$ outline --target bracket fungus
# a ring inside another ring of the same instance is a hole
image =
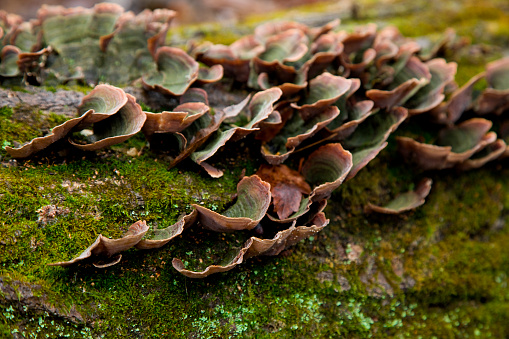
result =
[[[207,65],[221,65],[226,76],[231,77],[240,82],[246,82],[249,77],[249,65],[252,58],[260,53],[264,51],[265,47],[253,36],[246,36],[236,41],[229,46],[221,45],[215,45],[208,43],[196,47],[192,53],[198,61],[202,62]]]
[[[472,106],[472,100],[473,88],[479,81],[485,77],[484,71],[483,73],[476,75],[460,88],[453,92],[448,100],[441,103],[430,112],[436,122],[451,125],[461,118],[462,114],[469,108]]]
[[[383,206],[379,206],[369,203],[365,208],[365,212],[373,212],[385,214],[399,214],[407,211],[412,210],[424,204],[425,200],[429,193],[431,189],[432,181],[431,179],[425,178],[419,182],[414,190],[401,194],[394,199]]]
[[[311,188],[304,178],[299,172],[292,169],[285,165],[272,166],[263,164],[256,173],[261,179],[267,182],[271,185],[271,192],[273,200],[273,209],[280,219],[286,219],[293,213],[299,211],[304,196],[311,194]]]
[[[181,49],[164,46],[156,51],[154,58],[157,65],[156,70],[143,76],[143,82],[146,87],[150,89],[154,89],[170,95],[175,95],[179,96],[185,93],[191,84],[198,79],[199,71],[199,65],[194,59]]]
[[[298,110],[301,116],[304,120],[308,120],[326,107],[333,104],[345,93],[350,90],[351,86],[352,80],[344,78],[340,76],[335,76],[327,72],[325,72],[316,77],[309,82],[309,92],[301,102],[297,103],[292,103],[291,106]]]
[[[164,111],[160,113],[144,112],[147,118],[142,130],[146,137],[150,140],[151,136],[156,133],[173,133],[180,132],[191,125],[195,121],[208,112],[210,108],[205,104],[201,102],[188,102],[177,106],[173,111]]]
[[[237,104],[228,106],[211,116],[209,113],[206,113],[180,132],[174,134],[177,138],[179,142],[179,155],[173,159],[170,165],[172,167],[191,155],[206,143],[208,139],[212,137],[218,130],[225,119],[235,117],[243,110],[250,98],[250,95]],[[233,134],[233,132],[225,137],[220,134],[210,145],[208,150],[204,151],[204,159],[200,159],[199,154],[194,156],[194,160],[205,168],[211,177],[220,177],[223,173],[203,161],[214,154]],[[208,101],[207,95],[202,96],[198,96],[200,100]],[[204,148],[208,147],[205,144]]]
[[[468,159],[478,151],[495,142],[497,138],[496,133],[492,132],[488,132],[492,126],[492,122],[488,120],[480,118],[472,118],[456,126],[447,128],[440,131],[436,145],[425,144],[406,137],[397,137],[399,151],[405,158],[414,163],[424,170],[440,169],[451,168],[460,165]]]
[[[331,122],[335,118],[339,115],[339,109],[334,106],[328,106],[307,121],[302,118],[299,111],[293,108],[289,108],[290,118],[286,119],[286,123],[282,124],[282,128],[277,135],[272,138],[269,142],[262,143],[261,152],[266,161],[273,165],[281,164],[291,155],[302,142],[312,137]]]
[[[357,100],[354,95],[361,86],[361,80],[352,77],[350,84],[350,88],[334,102],[334,106],[336,106],[340,109],[340,114],[326,126],[325,130],[333,136],[333,140],[339,141],[343,140],[352,134],[359,124],[361,123],[369,116],[373,113],[374,102],[370,100]]]
[[[315,186],[310,194],[312,201],[317,201],[329,198],[333,190],[339,187],[345,179],[352,167],[352,154],[344,149],[340,143],[334,143],[322,146],[312,153],[303,165],[301,171],[306,181]]]
[[[383,108],[390,108],[403,105],[416,93],[430,82],[432,76],[428,67],[420,59],[415,56],[411,56],[405,64],[394,76],[394,80],[389,85],[387,89],[371,89],[366,92],[366,96],[375,102],[375,106]]]
[[[8,45],[3,47],[1,51],[0,76],[5,77],[13,77],[17,76],[21,73],[18,67],[17,62],[21,51],[17,46]]]
[[[461,163],[456,166],[459,170],[469,170],[479,168],[488,162],[507,156],[507,145],[505,141],[501,139],[498,139],[493,142],[489,144],[478,152],[474,153],[471,158],[467,159]]]
[[[108,118],[95,122],[93,126],[93,133],[89,137],[92,142],[85,144],[79,144],[71,139],[69,140],[72,145],[80,149],[88,151],[93,151],[116,144],[123,142],[137,133],[141,130],[147,117],[142,111],[140,106],[136,103],[136,99],[131,94],[126,94],[127,98],[126,104]]]
[[[385,140],[376,145],[358,150],[352,151],[352,167],[346,178],[346,180],[352,179],[356,174],[372,160],[377,156],[379,152],[383,150],[388,144]]]
[[[145,221],[138,221],[130,226],[128,231],[120,239],[109,239],[100,234],[92,245],[90,246],[77,257],[69,261],[52,263],[48,265],[53,266],[69,266],[77,263],[82,260],[89,259],[93,261],[93,265],[99,268],[105,268],[117,264],[123,256],[119,253],[137,245],[148,230],[148,227]]]
[[[41,29],[43,41],[58,54],[52,65],[53,73],[60,79],[69,79],[78,74],[90,82],[96,82],[99,76],[97,65],[102,63],[102,54],[100,46],[100,38],[113,32],[116,21],[123,11],[122,7],[116,4],[102,3],[89,10],[81,7],[71,8],[65,8],[61,6],[42,6],[38,13],[38,19]]]
[[[91,9],[81,7],[71,8],[44,5],[39,9],[37,18],[27,26],[16,22],[11,18],[8,34],[12,38],[7,41],[3,39],[5,45],[18,45],[23,47],[23,52],[34,52],[45,49],[50,52],[45,61],[41,59],[44,66],[36,77],[41,82],[56,80],[60,82],[79,80],[91,84],[97,84],[101,78],[117,85],[124,85],[137,79],[156,67],[152,57],[160,46],[164,45],[170,22],[176,14],[174,11],[163,9],[152,11],[146,10],[137,15],[125,11],[120,5],[109,3],[98,3]],[[126,71],[121,72],[114,65],[126,65]],[[16,43],[23,38],[23,45]],[[5,64],[4,57],[1,64]]]
[[[342,141],[343,146],[350,150],[356,151],[374,146],[387,140],[390,134],[395,131],[398,127],[408,116],[408,110],[402,107],[397,107],[389,111],[381,110],[371,115],[362,123],[361,123],[349,137]]]
[[[204,228],[215,231],[222,232],[229,232],[237,230],[250,230],[257,226],[260,221],[265,215],[269,207],[271,199],[270,185],[262,180],[258,176],[254,175],[250,177],[245,177],[237,184],[237,202],[222,214],[217,213],[199,205],[194,204],[193,207],[198,211],[198,219]]]
[[[481,94],[477,101],[475,110],[480,114],[494,113],[500,115],[509,108],[509,83],[508,79],[509,71],[509,57],[506,57],[493,62],[486,65],[486,80],[489,86]]]
[[[253,257],[262,255],[271,256],[277,255],[286,248],[296,244],[301,240],[309,237],[319,232],[327,225],[329,221],[321,211],[314,217],[309,226],[294,226],[298,222],[294,221],[288,229],[279,232],[271,239],[261,239],[257,237],[250,237],[242,247],[231,260],[224,264],[217,264],[208,266],[202,271],[193,271],[186,269],[183,261],[177,258],[173,258],[172,265],[177,271],[186,276],[192,278],[204,278],[214,273],[229,271],[241,263],[246,259]]]
[[[18,148],[6,147],[6,151],[13,157],[18,158],[26,158],[44,149],[59,140],[68,137],[70,144],[80,149],[92,151],[125,141],[127,139],[141,130],[146,118],[140,107],[135,101],[134,97],[125,93],[122,89],[108,85],[97,85],[89,94],[83,98],[81,103],[78,107],[78,111],[81,115],[77,118],[71,119],[58,126],[54,127],[48,135],[36,138],[24,145]],[[71,133],[81,130],[92,125],[94,129],[92,136],[92,142],[87,144],[79,144],[72,140]]]
[[[233,127],[218,131],[215,134],[204,147],[195,151],[191,154],[191,159],[205,169],[209,175],[216,178],[222,176],[223,172],[206,163],[205,161],[214,155],[218,149],[225,145],[226,142],[230,140],[236,141],[245,137],[249,134],[260,129],[258,126],[272,114],[274,110],[273,105],[280,97],[282,93],[280,89],[275,88],[259,92],[254,95],[249,102],[245,115],[249,120],[243,127]],[[241,113],[245,107],[240,111],[237,109],[241,106],[246,104],[247,100],[243,100],[233,111],[226,113],[226,118],[231,118]]]
[[[65,137],[72,129],[89,116],[91,115],[91,111],[85,113],[81,116],[77,118],[71,119],[62,124],[55,127],[51,130],[50,134],[45,136],[36,138],[32,140],[28,143],[20,147],[16,148],[8,146],[5,149],[12,157],[17,158],[26,158],[46,148],[57,141]]]
[[[193,210],[191,213],[180,218],[175,224],[171,225],[166,228],[162,229],[153,229],[151,233],[149,230],[149,238],[143,238],[134,246],[138,249],[144,250],[147,249],[154,249],[159,248],[165,245],[173,239],[180,235],[186,229],[192,226],[196,222],[197,218],[197,211]]]
[[[223,212],[217,213],[199,205],[193,205],[193,211],[165,229],[150,229],[143,220],[134,224],[122,239],[108,239],[100,235],[94,243],[74,260],[52,264],[66,267],[89,258],[100,268],[119,262],[121,251],[134,247],[142,250],[162,247],[194,225],[218,232],[251,232],[262,235],[250,238],[223,264],[211,265],[200,271],[192,271],[179,259],[173,259],[173,267],[186,276],[202,278],[213,273],[227,271],[251,257],[261,255],[276,255],[286,248],[324,228],[329,223],[322,211],[332,193],[346,180],[350,180],[392,141],[389,137],[405,121],[416,115],[423,121],[445,125],[432,145],[401,136],[396,137],[401,154],[421,170],[472,169],[509,155],[509,121],[504,115],[509,107],[509,57],[489,63],[486,70],[459,88],[454,81],[457,65],[435,56],[454,41],[451,32],[426,55],[416,41],[405,37],[393,26],[378,30],[375,23],[360,27],[351,32],[341,29],[338,19],[317,28],[294,22],[271,22],[258,26],[251,35],[245,36],[228,46],[209,43],[193,44],[188,53],[166,42],[170,23],[177,13],[169,10],[144,11],[136,15],[114,4],[102,3],[90,9],[43,5],[36,20],[25,22],[20,17],[0,11],[0,83],[58,84],[73,81],[94,85],[104,81],[114,85],[100,84],[81,100],[76,117],[52,128],[48,135],[35,138],[25,145],[5,148],[12,158],[28,158],[60,141],[84,150],[96,150],[121,142],[142,131],[153,152],[170,151],[170,169],[188,157],[216,179],[224,173],[209,163],[214,155],[242,139],[260,151],[258,160],[265,162],[254,175],[242,178],[237,186],[237,200]],[[419,206],[430,191],[431,180],[423,180],[414,191],[405,193],[383,207],[369,205],[366,209],[385,213],[399,213]],[[162,113],[144,112],[134,97],[115,85],[124,86],[128,84],[143,87],[144,93],[158,90],[165,101]],[[237,96],[218,99],[215,91],[224,91],[225,84],[231,85]],[[482,79],[486,79],[487,88],[477,90]],[[245,89],[259,91],[246,94]]]

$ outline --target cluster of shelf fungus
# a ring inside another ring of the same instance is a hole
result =
[[[198,163],[211,177],[220,177],[224,173],[210,162],[216,152],[250,135],[265,162],[255,175],[242,178],[238,184],[236,202],[224,212],[217,213],[199,205],[167,229],[150,229],[145,221],[135,222],[121,239],[109,239],[100,235],[94,243],[76,258],[51,265],[70,266],[85,260],[99,267],[108,267],[121,261],[121,252],[133,247],[142,250],[162,247],[192,226],[219,232],[253,232],[234,258],[226,265],[211,265],[201,272],[189,271],[180,259],[173,259],[173,267],[186,276],[198,278],[229,270],[252,256],[276,255],[286,248],[322,230],[328,223],[323,211],[332,192],[346,180],[350,180],[386,147],[389,135],[404,121],[416,115],[425,116],[439,128],[435,144],[428,144],[406,137],[396,137],[400,155],[424,171],[451,168],[470,170],[509,155],[509,119],[503,117],[509,111],[509,57],[486,64],[486,70],[459,88],[454,81],[457,64],[435,56],[451,41],[445,40],[425,56],[416,41],[403,37],[395,27],[378,28],[371,24],[350,32],[342,30],[338,20],[313,28],[294,22],[272,22],[258,26],[252,35],[246,36],[228,46],[209,43],[193,44],[188,51],[166,45],[165,41],[174,12],[167,10],[145,11],[136,15],[113,4],[101,3],[91,9],[42,6],[36,19],[26,22],[17,16],[0,11],[0,78],[2,82],[21,80],[33,84],[61,83],[73,80],[95,85],[79,106],[75,117],[52,129],[48,135],[36,138],[18,148],[6,147],[12,158],[28,158],[57,142],[88,151],[95,151],[124,141],[142,131],[151,147],[174,153],[171,167],[186,159]],[[226,79],[252,91],[243,101],[222,109],[214,109],[202,85]],[[143,111],[134,97],[115,85],[138,83],[147,91],[157,91],[180,102],[173,110],[156,113]],[[422,205],[431,188],[431,180],[424,177],[414,190],[401,195],[385,206],[368,205],[366,211],[397,214]]]

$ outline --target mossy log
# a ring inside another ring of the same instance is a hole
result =
[[[118,239],[137,220],[142,219],[162,230],[191,212],[193,203],[221,213],[233,204],[239,179],[256,173],[262,161],[254,138],[247,138],[216,154],[214,164],[226,174],[220,179],[211,179],[202,168],[188,160],[168,170],[171,155],[147,149],[144,137],[140,134],[119,145],[95,153],[56,148],[28,160],[13,160],[2,150],[0,156],[0,337],[141,337],[209,338],[332,337],[508,337],[509,306],[509,226],[509,172],[507,160],[497,161],[475,170],[463,172],[452,169],[424,172],[403,162],[396,150],[395,136],[430,138],[425,132],[428,122],[417,117],[406,122],[390,139],[379,155],[331,195],[325,212],[331,223],[319,233],[276,256],[256,258],[230,271],[196,281],[181,275],[171,266],[172,258],[181,258],[184,264],[202,268],[211,263],[224,264],[233,258],[250,234],[244,233],[216,233],[193,227],[162,248],[141,252],[135,248],[123,253],[122,263],[102,270],[90,264],[69,268],[51,267],[46,264],[71,258],[91,244],[98,234]],[[472,31],[474,43],[466,54],[445,55],[459,63],[459,85],[481,71],[486,63],[508,50],[508,9],[499,1],[494,0],[481,5],[468,0],[453,16],[454,1],[442,2],[445,24],[434,17],[440,12],[418,11],[396,1],[392,5],[394,16],[382,13],[383,20],[397,25],[406,36],[414,28],[416,37],[441,32],[456,18],[462,18],[460,32]],[[7,147],[12,140],[24,142],[45,133],[72,115],[89,88],[70,85],[53,87],[0,87],[0,143]],[[399,215],[364,213],[369,204],[384,206],[401,193],[412,191],[424,175],[434,182],[425,204],[415,210]],[[241,101],[248,93],[226,81],[206,86],[211,103],[219,109]],[[157,111],[177,105],[176,99],[133,86],[125,89],[145,108]],[[375,5],[363,4],[355,12],[364,20],[371,20]],[[474,13],[481,15],[488,23],[473,24]],[[304,21],[319,14],[301,14]],[[433,30],[426,18],[439,23]]]

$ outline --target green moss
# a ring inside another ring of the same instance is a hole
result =
[[[48,116],[46,118],[47,123],[49,126],[49,128],[53,128],[53,127],[61,124],[65,122],[68,118],[62,115],[57,114],[53,112],[50,112]]]
[[[142,102],[139,102],[140,106],[144,112],[145,111],[152,112],[152,110],[149,106]]]
[[[87,159],[40,168],[18,168],[2,172],[2,180],[16,184],[17,203],[11,190],[0,192],[6,213],[17,222],[4,224],[3,234],[17,244],[1,254],[2,275],[42,284],[44,293],[56,304],[75,304],[83,314],[94,314],[101,320],[89,329],[46,316],[12,312],[14,319],[5,320],[5,331],[11,331],[16,320],[31,319],[25,330],[29,333],[90,333],[94,336],[105,332],[106,337],[142,335],[146,336],[251,337],[377,337],[397,335],[446,336],[472,336],[479,332],[496,337],[505,336],[503,325],[508,315],[505,303],[508,297],[505,288],[507,260],[503,255],[508,233],[491,233],[484,227],[502,212],[480,208],[479,202],[488,198],[507,201],[504,190],[508,182],[496,180],[507,173],[488,168],[477,173],[486,189],[474,187],[465,191],[465,185],[477,175],[473,172],[457,177],[454,186],[446,185],[450,178],[436,178],[432,194],[424,207],[406,217],[370,218],[356,212],[362,204],[401,182],[400,170],[392,157],[381,157],[387,166],[375,161],[337,192],[332,204],[355,212],[341,223],[335,220],[338,210],[327,211],[334,221],[328,229],[290,251],[291,256],[256,259],[212,279],[192,280],[179,275],[171,266],[172,257],[178,257],[191,262],[203,258],[205,263],[208,247],[212,260],[221,250],[210,245],[219,243],[197,229],[162,249],[143,253],[135,250],[126,252],[121,264],[105,270],[90,267],[65,269],[46,267],[40,264],[70,258],[89,244],[99,231],[112,237],[120,235],[133,217],[131,213],[151,212],[144,216],[150,223],[171,224],[178,214],[167,210],[170,206],[150,204],[184,181],[195,191],[210,189],[210,180],[176,169],[167,172],[165,165],[148,157],[129,161],[112,157],[97,162]],[[392,298],[371,297],[360,277],[367,267],[347,261],[335,251],[336,244],[362,243],[368,256],[375,255],[385,274],[394,282],[399,281],[388,264],[394,257],[404,255],[413,242],[423,236],[424,245],[415,253],[408,254],[404,270],[417,281],[413,293],[398,293]],[[35,206],[58,202],[72,211],[72,215],[42,227],[36,223]],[[485,213],[490,217],[469,215],[468,228],[458,231],[450,221],[469,210]],[[81,193],[71,193],[56,184],[64,180],[87,184]],[[180,211],[195,198],[180,194],[170,200]],[[354,190],[355,183],[361,186],[372,176],[370,196]],[[347,278],[352,289],[342,292],[336,277],[338,273]],[[235,191],[235,180],[226,177],[224,189],[228,196]],[[145,201],[144,209],[133,203],[133,192],[138,192]],[[332,279],[321,282],[316,277],[322,272],[330,272]],[[453,195],[462,192],[461,205],[451,205]],[[40,243],[35,250],[29,246],[32,236]],[[107,179],[120,180],[125,180],[121,188]],[[28,229],[19,234],[15,231],[21,223]],[[428,223],[440,222],[429,230]],[[94,208],[101,213],[97,221]],[[127,322],[125,310],[130,310]],[[43,327],[37,322],[41,316]]]
[[[232,27],[232,29],[224,29],[224,26],[219,23],[205,23],[207,24],[191,25],[177,27],[169,31],[168,35],[170,40],[172,40],[174,46],[186,49],[187,42],[191,39],[196,42],[210,41],[216,44],[220,44],[229,45],[244,35],[251,33],[254,27],[249,25],[243,24],[239,26]]]
[[[2,144],[2,149],[6,146],[13,146],[13,140],[22,143],[28,141],[40,135],[38,129],[28,125],[24,122],[20,121],[13,117],[15,110],[11,108],[3,107],[0,116],[0,141]]]
[[[14,112],[12,108],[7,106],[5,106],[0,108],[0,117],[5,118],[11,118]]]
[[[6,146],[14,147],[16,143],[20,145],[33,139],[44,135],[54,127],[65,122],[69,118],[52,112],[45,114],[41,111],[32,111],[32,109],[28,109],[22,105],[15,107],[2,107],[0,111],[0,141],[2,148],[2,153]]]
[[[471,38],[473,43],[488,43],[501,46],[507,44],[508,18],[509,14],[504,10],[505,2],[501,0],[478,2],[472,0],[464,1],[433,1],[433,11],[427,10],[430,6],[429,1],[413,1],[411,8],[401,0],[393,3],[389,10],[386,6],[376,2],[365,1],[359,4],[359,16],[361,20],[355,20],[347,19],[343,20],[343,25],[347,27],[361,23],[375,22],[381,26],[392,25],[396,26],[405,37],[426,37],[434,41],[439,40],[447,28],[452,27],[459,36]]]
[[[59,90],[65,90],[70,91],[68,90],[84,93],[82,94],[87,94],[91,91],[92,87],[84,85],[74,84],[59,84],[59,85],[52,87],[46,87],[46,89],[50,91],[55,92]]]
[[[171,262],[172,249],[147,256],[137,251],[130,251],[124,255],[126,265],[118,270],[88,273],[83,277],[79,271],[45,267],[45,263],[70,259],[90,244],[99,233],[112,237],[119,237],[131,223],[140,218],[145,219],[151,225],[166,227],[175,221],[180,213],[189,212],[191,203],[201,203],[208,207],[222,210],[234,192],[239,172],[228,174],[219,182],[196,175],[191,172],[182,173],[178,168],[167,172],[167,164],[150,157],[131,159],[113,157],[103,161],[79,160],[65,164],[55,164],[33,168],[28,162],[24,167],[6,169],[1,172],[1,180],[7,185],[0,189],[0,202],[5,220],[0,225],[4,246],[0,246],[2,276],[40,284],[53,302],[83,305],[79,310],[87,314],[90,303],[98,304],[97,298],[104,298],[108,300],[104,310],[92,310],[103,315],[105,329],[110,322],[109,318],[115,315],[120,319],[126,307],[131,308],[141,296],[139,288],[152,280],[149,276],[161,272],[161,268]],[[69,214],[58,218],[56,222],[43,225],[37,223],[37,209],[50,203],[69,210]],[[147,298],[145,307],[136,307],[134,327],[120,328],[120,333],[135,333],[135,328],[145,328],[136,321],[145,322],[142,316],[154,312]],[[167,306],[177,312],[176,304],[182,305],[181,298]],[[122,299],[116,304],[116,293],[128,296],[128,300]],[[124,283],[118,285],[117,274],[123,278]],[[168,279],[173,283],[175,271],[173,271]],[[153,298],[159,299],[160,295],[154,292]],[[87,287],[94,282],[98,283],[96,287]],[[157,262],[158,271],[151,270]],[[140,270],[141,275],[129,272]],[[211,193],[209,187],[217,187]],[[165,258],[162,267],[160,258]],[[88,288],[91,292],[81,293]],[[42,333],[55,333],[49,330]],[[147,262],[150,267],[144,268]]]

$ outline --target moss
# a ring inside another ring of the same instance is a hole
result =
[[[5,106],[0,108],[0,116],[3,118],[11,118],[14,112],[12,108],[7,106]]]
[[[152,280],[149,276],[160,272],[172,259],[170,252],[139,256],[141,252],[133,251],[124,254],[126,266],[119,270],[86,273],[84,279],[80,272],[45,267],[44,264],[55,261],[70,259],[90,244],[99,233],[112,237],[119,237],[135,219],[144,218],[152,225],[165,227],[174,222],[180,213],[189,211],[190,203],[201,203],[210,208],[224,209],[224,205],[230,201],[240,173],[236,171],[215,184],[216,190],[210,193],[207,187],[212,187],[212,180],[200,177],[190,172],[184,173],[177,169],[167,171],[167,164],[148,157],[130,159],[113,157],[103,161],[79,160],[65,164],[52,164],[36,168],[26,162],[22,167],[6,169],[1,173],[1,181],[7,184],[1,189],[0,196],[4,218],[1,225],[4,246],[0,246],[2,275],[29,282],[41,284],[51,300],[60,303],[64,301],[77,305],[85,305],[81,308],[88,313],[88,304],[93,300],[96,305],[99,297],[114,301],[116,292],[129,295],[133,303],[138,303],[139,294],[132,290],[133,286],[143,285]],[[37,223],[37,209],[48,204],[53,204],[71,211],[67,216],[60,217],[53,223],[42,225]],[[126,307],[131,306],[125,300],[119,305],[108,305],[104,311],[93,309],[94,313],[99,312],[107,319],[116,314],[120,318]],[[118,286],[117,275],[125,278],[125,285]],[[144,314],[143,308],[137,307],[136,316]],[[208,192],[208,197],[197,195],[192,192]],[[134,329],[125,328],[119,332],[131,333]],[[94,282],[98,283],[95,288],[86,286]],[[159,257],[163,256],[165,261],[162,266]],[[119,307],[112,314],[111,306]],[[135,272],[141,267],[141,277]],[[76,191],[69,191],[68,187],[74,187]],[[152,271],[157,262],[157,272]],[[82,293],[88,289],[95,292]],[[173,282],[174,272],[169,277]],[[151,307],[147,300],[146,308]]]
[[[24,235],[17,236],[17,245],[26,245],[2,273],[42,284],[55,302],[71,302],[86,314],[94,313],[100,319],[92,330],[61,322],[50,326],[52,318],[42,315],[44,329],[38,322],[39,316],[29,316],[32,324],[25,327],[28,333],[92,333],[92,337],[104,333],[106,337],[125,336],[222,337],[332,337],[337,336],[360,337],[384,337],[394,335],[449,336],[473,336],[479,332],[496,337],[505,336],[503,325],[507,318],[504,268],[509,265],[502,255],[507,236],[495,233],[497,241],[470,240],[481,232],[483,223],[479,218],[471,219],[469,234],[451,231],[442,241],[435,240],[437,226],[430,233],[426,228],[426,220],[433,219],[436,208],[448,209],[451,220],[466,209],[473,209],[477,187],[465,193],[464,184],[475,176],[473,172],[457,178],[459,182],[450,188],[446,177],[435,186],[427,205],[407,218],[379,219],[367,229],[361,216],[347,219],[348,228],[336,222],[315,238],[301,243],[285,257],[256,259],[230,272],[203,280],[191,280],[177,274],[170,266],[171,259],[181,251],[199,255],[189,236],[183,249],[176,245],[141,254],[137,251],[127,251],[121,265],[105,270],[48,268],[36,263],[34,259],[45,261],[62,250],[43,245],[32,252]],[[144,196],[156,188],[166,190],[161,184],[178,180],[178,169],[167,172],[165,166],[145,158],[128,161],[113,158],[97,163],[87,159],[45,168],[9,170],[10,175],[16,178],[20,199],[28,204],[48,203],[61,192],[66,206],[95,203],[102,204],[99,200],[114,201],[114,196],[124,194],[112,183],[107,198],[92,186],[84,190],[88,198],[81,200],[61,188],[45,189],[34,194],[33,181],[40,177],[38,185],[44,186],[65,179],[88,183],[113,177],[116,168],[132,188],[124,191],[127,209],[132,211],[130,191],[139,189],[146,202],[157,198]],[[364,268],[337,256],[324,254],[324,249],[335,245],[334,237],[340,236],[340,243],[347,241],[370,243],[369,255],[374,254],[387,259],[399,255],[422,233],[430,244],[408,256],[405,266],[409,274],[417,280],[415,292],[383,300],[369,295],[359,278]],[[57,247],[71,247],[75,241],[79,244],[67,252],[70,258],[94,238],[82,239],[86,226],[99,231],[101,226],[111,235],[120,234],[121,230],[90,220],[82,227],[83,216],[72,225],[72,217],[41,229],[35,222],[36,214],[26,206],[21,213],[11,209],[5,210],[19,219],[28,218],[24,223],[31,227],[30,234],[49,242]],[[379,168],[379,174],[372,189],[377,192],[390,181],[395,181],[399,173],[386,170],[395,165],[389,157],[387,168],[375,162],[351,182],[360,184]],[[504,194],[505,179],[497,189],[496,178],[506,176],[495,169],[485,169],[479,175],[486,185],[481,194],[492,194],[493,199],[507,200]],[[460,210],[450,204],[449,196],[452,191],[468,197]],[[351,290],[342,293],[336,274],[345,276],[352,286]],[[321,272],[331,272],[332,280],[321,282],[315,277]],[[14,318],[8,324],[28,318],[26,314],[13,312]],[[111,221],[118,217],[111,211],[100,216]],[[346,201],[348,186],[344,186],[338,194]],[[156,171],[150,180],[146,174],[149,167]],[[192,180],[203,182],[208,180],[193,176]],[[90,205],[85,205],[81,213],[91,210]],[[73,239],[64,239],[72,229]],[[233,181],[226,191],[234,192]],[[131,310],[126,321],[125,309]]]
[[[251,34],[256,26],[263,22],[274,20],[298,20],[303,16],[310,13],[326,13],[329,9],[329,4],[325,3],[317,3],[310,5],[294,6],[290,12],[287,9],[259,14],[251,14],[242,19],[241,23],[230,24],[226,23],[227,29],[225,29],[225,23],[218,23],[210,22],[198,24],[181,26],[172,28],[167,35],[174,45],[185,49],[189,40],[197,41],[209,41],[215,44],[229,45],[238,39],[245,35]]]
[[[15,85],[7,82],[6,84],[2,84],[2,88],[3,87],[7,88],[13,91],[25,93],[32,93],[30,90],[21,84],[17,84]]]
[[[84,94],[88,94],[92,88],[92,87],[84,85],[76,84],[59,84],[55,86],[43,86],[45,90],[55,93],[59,90],[80,92]]]
[[[68,118],[62,115],[53,112],[45,113],[41,111],[36,111],[31,108],[28,109],[22,105],[14,107],[2,107],[0,111],[0,138],[1,148],[0,152],[4,153],[5,146],[9,146],[14,147],[30,141],[35,138],[43,136],[49,132],[54,127],[65,122]]]
[[[13,146],[12,142],[15,141],[22,143],[30,140],[40,135],[38,134],[40,133],[38,129],[31,126],[27,126],[24,122],[19,120],[14,117],[15,113],[15,109],[7,107],[3,107],[1,111],[0,118],[0,141],[2,144],[2,149],[6,146]]]
[[[172,41],[172,46],[178,47],[184,49],[188,48],[188,41],[198,42],[209,41],[218,44],[228,45],[245,35],[251,33],[255,26],[245,24],[229,27],[232,29],[224,29],[224,26],[219,23],[210,23],[202,24],[204,23],[197,25],[187,25],[173,28],[168,33],[169,40]]]
[[[62,115],[57,114],[53,112],[50,112],[46,118],[47,123],[49,126],[49,128],[53,128],[53,127],[61,124],[65,122],[68,118]]]
[[[508,14],[506,10],[501,10],[506,4],[501,0],[495,0],[480,2],[476,2],[472,0],[464,1],[433,1],[433,11],[427,10],[430,6],[429,1],[415,1],[410,5],[398,0],[388,7],[378,2],[365,1],[358,4],[360,21],[347,18],[343,21],[343,26],[349,27],[361,23],[376,22],[379,26],[392,25],[397,26],[403,35],[409,37],[426,37],[432,40],[439,40],[446,29],[452,27],[459,36],[465,36],[471,38],[473,43],[488,43],[501,46],[507,44]]]
[[[152,110],[149,106],[142,102],[139,102],[140,106],[144,112],[145,111],[152,112]]]

